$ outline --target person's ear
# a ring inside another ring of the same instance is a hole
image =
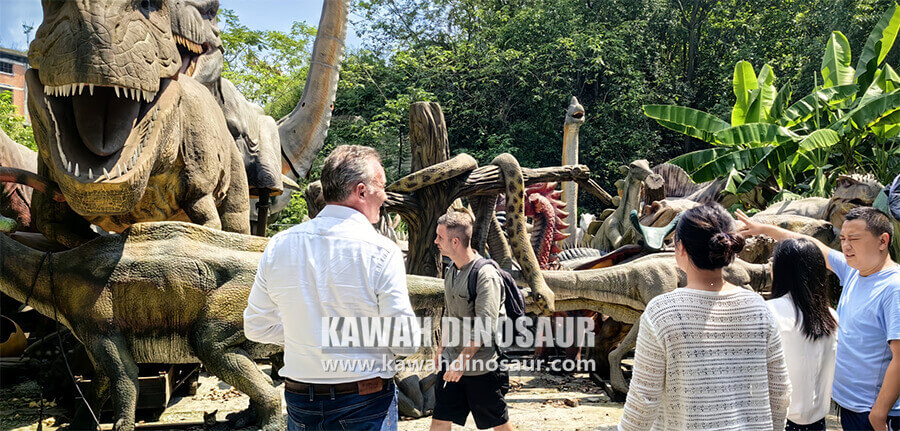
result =
[[[884,250],[888,248],[890,244],[890,235],[887,233],[882,233],[879,238],[880,240],[879,250]],[[884,248],[881,248],[881,245],[884,245]]]
[[[365,184],[361,183],[359,183],[356,187],[356,193],[360,198],[364,198],[366,190],[366,188]]]

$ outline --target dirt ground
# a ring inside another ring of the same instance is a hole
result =
[[[614,430],[621,416],[623,404],[610,401],[609,397],[584,374],[562,376],[513,370],[510,375],[511,389],[507,397],[511,422],[518,430],[544,430],[548,431],[565,430]],[[229,386],[206,374],[202,374],[196,395],[173,398],[164,413],[157,418],[139,414],[140,421],[138,428],[147,427],[157,430],[167,429],[168,425],[177,425],[179,429],[198,431],[205,429],[200,425],[205,413],[216,411],[215,418],[223,423],[227,414],[244,410],[248,405],[249,399]],[[0,385],[0,430],[37,430],[39,399],[39,388],[32,381],[10,386]],[[45,402],[44,430],[60,430],[57,415],[63,412],[59,407]],[[430,424],[431,417],[419,419],[402,419],[399,425],[401,431],[427,430]],[[471,416],[465,427],[453,426],[454,430],[477,430]],[[841,429],[835,417],[829,416],[828,429]],[[210,429],[229,429],[220,424]],[[277,388],[283,392],[283,384]]]

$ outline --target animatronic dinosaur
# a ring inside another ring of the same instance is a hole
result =
[[[269,378],[258,369],[253,358],[265,358],[280,350],[279,346],[257,344],[246,340],[243,334],[243,313],[261,254],[268,239],[218,231],[187,222],[137,223],[122,233],[100,237],[75,248],[45,257],[43,253],[26,247],[4,235],[0,236],[0,291],[35,308],[41,314],[59,320],[84,344],[97,372],[95,392],[88,395],[90,403],[97,412],[104,400],[113,395],[115,430],[134,429],[134,412],[137,395],[137,363],[202,363],[212,373],[250,397],[259,429],[274,430],[283,428],[280,399]],[[443,303],[443,281],[435,278],[408,276],[409,289],[416,309],[440,307]],[[87,429],[83,424],[72,428]],[[173,303],[181,304],[177,307],[166,306]]]
[[[835,183],[835,188],[830,199],[817,197],[785,201],[773,204],[764,210],[756,214],[757,216],[770,215],[795,215],[828,221],[839,231],[842,227],[845,214],[857,206],[871,206],[884,186],[870,175],[850,174],[852,175],[839,175]]]
[[[606,251],[613,250],[634,240],[633,231],[628,223],[627,218],[632,210],[640,211],[641,192],[643,187],[657,189],[662,186],[662,177],[651,170],[646,160],[638,160],[619,168],[621,173],[626,174],[621,190],[622,195],[616,209],[603,220],[601,225],[591,239],[585,233],[585,241],[589,241],[591,247]]]
[[[208,88],[222,109],[230,132],[238,148],[242,153],[251,196],[257,196],[264,191],[273,196],[282,193],[280,149],[277,127],[274,120],[264,114],[262,108],[247,101],[228,80],[221,77],[224,57],[216,17],[219,6],[218,0],[191,1],[173,0],[170,15],[173,38],[178,48],[182,64],[180,73],[192,77]]]
[[[562,165],[573,165],[578,164],[579,138],[579,129],[585,121],[585,110],[574,95],[567,109],[563,129]],[[560,244],[567,248],[575,245],[575,235],[577,228],[577,212],[578,184],[573,182],[563,182],[562,200],[570,211],[565,218],[565,226],[562,231],[567,234],[565,238],[561,240]]]
[[[347,0],[325,0],[320,20],[311,63],[303,96],[292,113],[278,122],[263,113],[260,107],[247,101],[229,80],[220,77],[223,66],[222,44],[215,17],[219,5],[217,0],[190,1],[175,0],[172,16],[172,31],[182,57],[182,71],[206,85],[222,107],[230,131],[238,147],[242,148],[252,199],[267,191],[275,198],[271,210],[278,212],[290,202],[290,193],[282,194],[282,173],[295,183],[304,177],[324,141],[330,121],[343,52],[349,6]],[[251,199],[251,220],[257,220],[257,209]],[[281,159],[282,150],[285,158]]]
[[[37,173],[58,183],[67,203],[51,203],[38,192],[33,197],[32,217],[37,229],[50,239],[68,246],[76,246],[96,236],[88,227],[92,223],[106,230],[120,232],[137,221],[183,220],[236,232],[249,233],[247,180],[241,157],[227,131],[225,120],[208,90],[187,75],[175,81],[181,62],[170,30],[169,3],[153,1],[136,4],[123,0],[109,0],[92,2],[43,2],[44,17],[29,50],[30,68],[26,74],[30,112],[40,156]]]
[[[31,204],[32,188],[24,185],[4,180],[0,186],[0,215],[14,219],[17,224],[17,230],[28,230],[31,225]],[[33,172],[37,172],[37,153],[22,145],[15,142],[0,129],[0,168],[15,168]]]
[[[649,255],[626,263],[602,269],[575,271],[544,271],[544,279],[557,296],[557,311],[587,309],[598,311],[622,323],[634,325],[617,348],[609,354],[610,378],[613,389],[623,394],[627,392],[628,387],[621,369],[621,359],[626,353],[634,348],[639,328],[639,318],[647,303],[654,297],[686,284],[685,274],[677,268],[674,253],[666,252]],[[729,283],[758,291],[767,290],[771,285],[771,277],[768,265],[749,264],[737,258],[733,263],[724,269],[724,277]]]
[[[525,193],[525,215],[531,217],[534,222],[531,234],[531,245],[534,250],[541,269],[558,269],[558,259],[557,254],[563,251],[555,244],[570,236],[565,231],[568,226],[563,220],[570,214],[564,210],[568,204],[558,199],[564,191],[556,190],[556,182],[534,184],[527,187]]]

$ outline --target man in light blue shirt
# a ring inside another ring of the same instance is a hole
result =
[[[745,235],[766,235],[777,240],[804,237],[814,241],[825,255],[828,266],[839,278],[843,289],[837,310],[839,318],[837,354],[832,398],[841,408],[841,420],[844,430],[900,430],[900,303],[900,266],[891,260],[889,250],[894,228],[885,214],[869,207],[858,207],[847,213],[841,232],[842,253],[831,249],[817,240],[773,226],[756,223],[739,212],[738,217],[746,226],[739,231]]]

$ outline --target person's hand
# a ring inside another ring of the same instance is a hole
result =
[[[757,235],[762,235],[766,233],[767,225],[752,221],[742,210],[737,210],[736,213],[738,220],[742,222],[743,226],[738,229],[739,234],[746,238]]]
[[[445,372],[443,376],[443,380],[447,382],[458,382],[463,374],[462,360],[457,359],[451,363],[449,369]]]
[[[433,356],[434,366],[436,371],[440,371],[441,367],[441,362],[442,348],[437,348],[439,349],[435,349],[434,358]]]
[[[887,431],[887,420],[888,412],[886,411],[882,412],[875,409],[873,409],[869,414],[868,418],[870,423],[875,431]]]

